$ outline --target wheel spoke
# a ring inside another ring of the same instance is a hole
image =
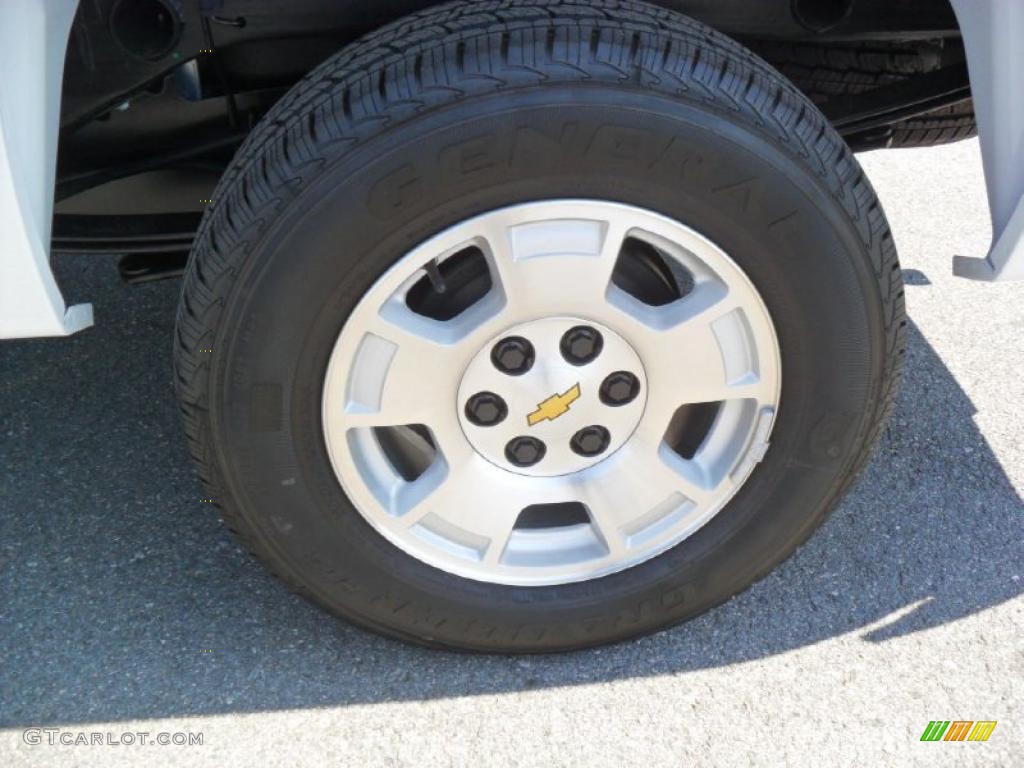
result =
[[[494,486],[508,485],[507,481],[496,474],[495,468],[474,454],[457,464],[448,463],[446,474],[433,490],[422,497],[402,518],[401,524],[407,528],[420,523],[429,515],[442,519],[445,531],[456,538],[463,532],[470,535],[463,538],[477,548],[482,559],[493,564],[498,562],[511,534],[522,506],[521,495]]]
[[[598,530],[613,557],[624,554],[628,546],[628,536],[640,526],[651,513],[667,503],[682,504],[687,501],[699,508],[708,505],[715,489],[706,487],[707,482],[700,467],[662,450],[659,446],[639,441],[632,441],[623,448],[584,484],[577,487],[576,499],[587,507],[593,524]]]
[[[682,405],[747,398],[766,401],[774,398],[774,379],[770,375],[775,361],[760,361],[752,351],[743,307],[728,293],[722,294],[710,287],[703,289],[699,287],[694,293],[667,308],[650,312],[646,323],[631,314],[626,315],[626,334],[644,361],[649,387],[645,420],[663,433],[675,411]]]
[[[627,228],[615,220],[571,219],[527,223],[510,226],[499,218],[488,226],[484,232],[495,276],[506,298],[508,313],[515,318],[556,314],[576,313],[586,317],[604,300]]]
[[[423,424],[433,427],[439,424],[454,423],[454,395],[465,356],[462,346],[448,344],[431,331],[429,324],[413,319],[406,324],[379,318],[367,328],[360,355],[373,358],[377,369],[376,376],[367,375],[370,394],[360,402],[350,398],[346,411],[338,416],[350,427],[389,426],[409,424]],[[355,389],[350,382],[349,391]]]

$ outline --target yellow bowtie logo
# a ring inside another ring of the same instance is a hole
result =
[[[571,404],[581,396],[580,384],[578,383],[562,394],[555,394],[541,402],[536,410],[527,416],[528,425],[533,426],[542,421],[547,420],[553,421],[567,412]]]

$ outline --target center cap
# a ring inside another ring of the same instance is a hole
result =
[[[490,340],[476,355],[463,375],[458,394],[459,415],[463,430],[476,451],[491,462],[511,472],[532,476],[559,476],[583,470],[607,458],[629,438],[641,418],[646,400],[646,378],[639,356],[623,338],[603,325],[582,319],[556,317],[519,324]]]

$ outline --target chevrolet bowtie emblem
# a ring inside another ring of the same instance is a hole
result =
[[[541,402],[536,410],[527,416],[528,425],[533,426],[544,420],[554,420],[568,412],[570,405],[580,397],[581,391],[578,383],[562,394],[555,394]]]

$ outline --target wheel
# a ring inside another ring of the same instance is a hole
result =
[[[762,60],[697,22],[641,3],[501,1],[451,4],[411,16],[341,51],[296,86],[253,132],[228,170],[202,223],[185,281],[176,334],[176,380],[191,449],[227,524],[289,585],[339,616],[386,634],[431,645],[486,651],[552,651],[610,642],[668,626],[723,602],[783,561],[817,527],[863,465],[892,405],[903,344],[902,288],[893,244],[880,206],[853,156],[815,108]]]

